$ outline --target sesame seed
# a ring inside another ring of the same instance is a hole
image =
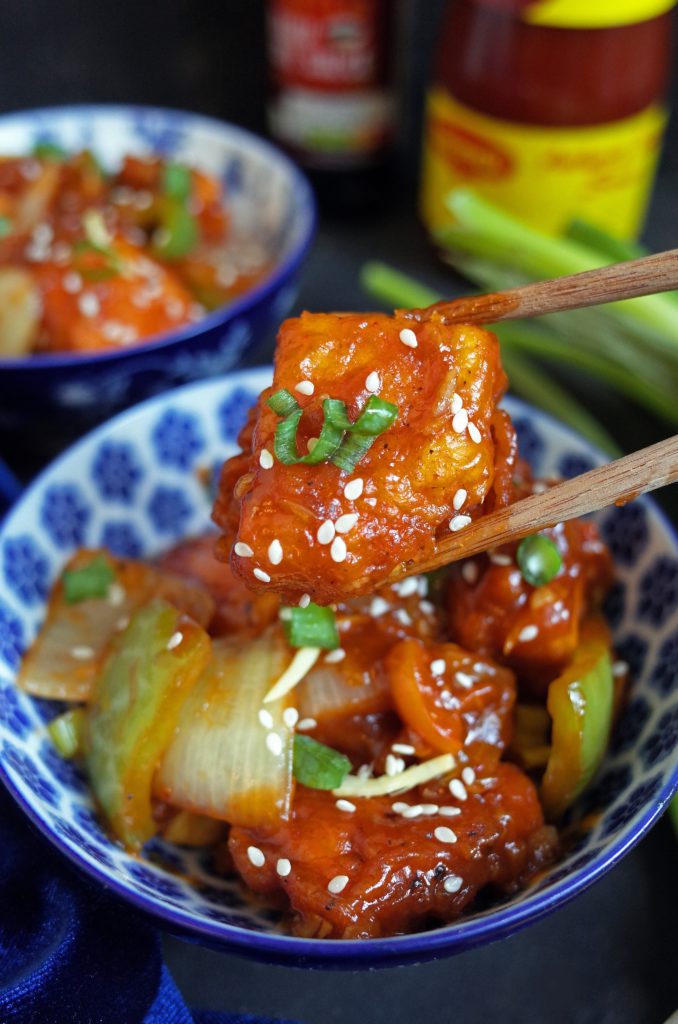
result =
[[[406,627],[412,626],[412,618],[406,610],[402,608],[398,608],[394,613],[394,617],[403,625]]]
[[[324,661],[329,664],[337,663],[343,660],[346,656],[346,651],[342,648],[338,648],[331,651],[325,656]]]
[[[268,449],[264,448],[260,453],[259,458],[259,463],[261,467],[266,470],[271,469],[274,464],[274,459],[272,453]]]
[[[449,523],[449,529],[453,532],[457,532],[470,524],[472,520],[470,516],[461,514],[452,518]]]
[[[451,408],[453,415],[455,415],[461,411],[463,407],[463,401],[460,395],[455,392],[452,397]]]
[[[477,563],[470,561],[463,564],[461,569],[461,573],[464,580],[471,585],[478,581],[479,571]]]
[[[375,596],[370,603],[369,614],[373,617],[379,617],[390,610],[390,605],[382,596]]]
[[[116,628],[118,631],[122,631],[128,627],[130,620],[130,616],[122,616],[117,620],[116,624]]]
[[[354,513],[349,513],[343,515],[338,518],[335,524],[336,531],[339,533],[344,534],[348,532],[354,527],[358,520],[358,515]]]
[[[282,749],[282,739],[277,733],[269,732],[266,737],[266,745],[269,751],[275,756],[281,755]]]
[[[262,582],[266,583],[270,582],[271,578],[269,574],[258,568],[256,568],[252,571],[255,577]]]
[[[368,392],[372,393],[376,393],[379,389],[381,385],[381,381],[379,375],[376,371],[372,371],[367,377],[365,381],[365,387]]]
[[[358,779],[367,779],[371,777],[373,772],[371,764],[362,764],[358,769],[357,774]]]
[[[279,619],[284,622],[291,621],[292,617],[292,609],[289,607],[282,607],[279,612]]]
[[[250,546],[243,542],[240,541],[235,544],[234,550],[236,555],[240,557],[252,557],[254,554],[253,550]]]
[[[489,560],[493,564],[506,567],[512,565],[512,558],[507,554],[491,552],[489,556]]]
[[[297,724],[297,731],[301,731],[301,732],[313,730],[317,727],[317,721],[311,717],[307,717],[300,720]]]
[[[349,877],[346,875],[337,875],[331,879],[327,886],[329,892],[334,895],[341,893],[345,888],[349,881]]]
[[[536,625],[531,624],[522,628],[519,633],[517,638],[519,642],[529,642],[535,639],[538,635],[539,631]]]
[[[461,509],[465,502],[467,498],[467,492],[464,488],[459,488],[456,492],[453,498],[453,507],[457,512]]]
[[[612,673],[615,678],[619,678],[627,673],[629,669],[628,663],[622,660],[618,660],[613,663],[612,668]]]
[[[438,826],[434,831],[434,836],[439,842],[447,844],[453,844],[457,842],[457,837],[453,830],[446,826]]]
[[[417,592],[419,588],[419,577],[409,577],[394,585],[393,589],[399,597],[407,597]]]
[[[376,507],[377,501],[378,500],[374,497],[368,497],[363,500],[365,500],[365,504],[369,505],[372,507]]]
[[[166,646],[166,650],[172,650],[179,646],[183,639],[183,634],[179,631],[173,633],[168,642]]]
[[[100,311],[100,304],[96,295],[91,292],[84,292],[79,296],[78,303],[78,307],[83,316],[90,318],[95,318]]]
[[[344,488],[344,495],[347,500],[355,500],[359,498],[363,491],[363,478],[355,478],[347,483]]]
[[[443,885],[446,892],[452,894],[457,893],[461,888],[463,884],[463,880],[460,876],[454,875],[450,875],[445,878]]]
[[[413,745],[409,744],[401,743],[393,743],[391,747],[392,751],[397,754],[402,754],[408,756],[416,754],[416,749]]]
[[[521,587],[522,583],[522,576],[520,572],[516,570],[516,571],[509,573],[508,581],[511,587],[517,588]]]
[[[474,423],[470,422],[468,428],[469,435],[472,441],[478,445],[481,441],[481,436],[480,432],[478,428]]]
[[[345,799],[337,799],[336,802],[336,807],[340,810],[348,813],[352,813],[356,811],[356,805],[349,801]]]
[[[71,648],[70,653],[73,658],[77,660],[89,660],[95,656],[95,652],[93,648],[83,645],[78,645]]]
[[[420,805],[422,814],[428,816],[432,816],[437,814],[439,809],[439,805],[432,803],[430,804],[424,804]]]
[[[268,729],[272,729],[274,724],[273,718],[271,714],[268,710],[261,708],[258,713],[258,719],[260,723],[264,728]]]
[[[82,288],[83,283],[80,274],[74,271],[70,271],[63,275],[62,286],[65,292],[69,294],[77,294]]]
[[[289,859],[285,858],[281,858],[277,860],[276,867],[276,871],[279,876],[283,877],[287,877],[291,872],[292,865]]]
[[[309,437],[306,442],[307,452],[311,453],[319,441],[319,437]]]
[[[474,677],[461,671],[457,671],[454,676],[456,683],[464,689],[471,689],[474,685],[475,681]]]
[[[265,863],[265,856],[261,849],[252,845],[247,847],[247,856],[254,867],[262,867]]]
[[[442,816],[453,817],[459,816],[462,813],[460,808],[451,806],[441,806],[438,813]]]
[[[431,615],[435,613],[435,607],[433,603],[428,600],[423,600],[419,602],[419,607],[422,613]]]
[[[392,804],[392,812],[399,814],[403,814],[407,810],[408,810],[410,805],[402,801],[398,801]]]
[[[386,757],[385,762],[385,773],[390,777],[400,774],[405,770],[405,764],[404,760],[389,753]]]
[[[446,663],[444,659],[440,658],[431,662],[430,667],[431,673],[435,676],[439,676],[444,674],[446,669]]]
[[[548,484],[543,481],[535,481],[532,486],[532,494],[543,494],[549,489]]]
[[[455,778],[450,781],[448,788],[452,796],[461,801],[465,801],[468,795],[465,786],[460,780]]]
[[[335,536],[335,532],[336,532],[334,523],[330,520],[325,520],[318,529],[316,534],[318,541],[321,545],[326,545],[331,543]]]
[[[300,598],[298,603],[298,607],[303,608],[308,607],[311,602],[310,594],[304,593]]]
[[[280,564],[283,558],[283,550],[279,540],[278,539],[274,539],[269,546],[268,551],[268,558],[273,565],[277,565]]]
[[[461,775],[463,782],[468,786],[472,785],[475,782],[476,776],[474,769],[468,766],[462,770]]]
[[[414,577],[417,581],[418,587],[417,585],[418,592],[420,597],[426,597],[428,592],[428,580],[426,576],[420,576],[418,577]]]
[[[468,414],[463,408],[453,416],[452,427],[456,433],[463,433],[466,429],[468,425]]]
[[[336,536],[332,543],[330,550],[330,554],[333,561],[337,563],[343,562],[347,556],[347,547],[345,542],[342,537]]]
[[[296,708],[292,707],[287,707],[282,714],[284,724],[290,729],[293,729],[299,720],[299,714]]]
[[[401,812],[403,817],[408,819],[417,817],[421,815],[423,811],[422,805],[413,805],[407,807],[407,809]]]
[[[309,396],[313,395],[315,389],[314,385],[311,381],[303,380],[295,385],[295,390],[299,393],[304,395]]]
[[[417,338],[413,330],[405,328],[400,331],[399,337],[401,342],[408,347],[412,348],[416,348],[418,344]]]
[[[116,582],[112,582],[109,586],[106,594],[108,603],[115,607],[118,607],[124,603],[126,594],[125,590],[122,585]]]

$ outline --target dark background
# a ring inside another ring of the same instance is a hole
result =
[[[661,1024],[678,1006],[678,846],[667,822],[663,820],[626,860],[594,888],[555,915],[511,939],[439,963],[378,973],[318,974],[256,964],[166,939],[167,962],[192,1005],[298,1018],[308,1024],[350,1021],[399,1024],[429,1020],[471,1024],[499,1021],[508,1024]],[[69,102],[125,101],[173,106],[209,113],[264,132],[265,77],[263,0],[170,0],[164,3],[135,0],[104,0],[87,4],[73,0],[5,0],[0,5],[0,111]],[[382,218],[351,222],[323,221],[305,276],[298,305],[310,308],[359,308],[367,302],[358,285],[358,266],[368,257],[387,259],[451,296],[464,289],[463,283],[442,268],[426,241],[414,213],[422,96],[442,0],[404,0],[401,8],[398,56],[400,99],[397,189]],[[678,223],[678,118],[669,131],[646,237],[655,249],[675,246]],[[585,380],[568,381],[583,400],[595,399],[597,413],[622,446],[630,450],[665,436],[663,426],[599,389],[593,395]],[[675,494],[661,498],[675,518],[678,512]]]

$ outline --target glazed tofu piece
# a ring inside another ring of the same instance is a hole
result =
[[[243,453],[226,463],[213,516],[224,532],[219,551],[251,588],[278,591],[291,601],[306,593],[321,604],[336,601],[345,596],[371,592],[399,563],[419,560],[431,552],[437,534],[462,528],[501,500],[495,491],[500,481],[502,493],[516,451],[509,419],[496,406],[506,387],[496,336],[478,326],[445,326],[435,314],[426,324],[415,324],[402,316],[379,314],[304,314],[283,324],[278,337],[273,387],[260,396],[255,423],[242,432]],[[283,419],[267,403],[268,398],[285,388],[302,409],[295,439],[299,458],[312,451],[324,422],[323,399],[343,400],[350,423],[355,423],[373,395],[397,407],[397,416],[349,471],[331,462],[283,464],[275,454],[275,432]]]

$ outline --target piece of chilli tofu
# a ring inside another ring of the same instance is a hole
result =
[[[225,464],[213,518],[224,530],[219,556],[231,559],[236,572],[254,589],[269,588],[292,600],[307,592],[319,604],[373,590],[399,563],[422,558],[431,552],[437,534],[463,528],[493,505],[500,480],[503,489],[516,450],[510,420],[496,406],[507,384],[495,335],[477,326],[446,326],[436,314],[425,324],[384,314],[304,314],[283,324],[278,335],[273,386],[260,395],[254,429],[246,428],[240,438],[245,451]],[[340,448],[325,460],[312,464],[305,458],[320,444],[329,451],[321,430],[329,415],[327,398],[334,413],[344,402],[347,425]],[[376,408],[391,410],[384,429],[365,443],[359,417]],[[268,402],[285,389],[288,406],[277,413]],[[296,413],[296,433],[287,422],[286,439],[280,438],[280,425]]]

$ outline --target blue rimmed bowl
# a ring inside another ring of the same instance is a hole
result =
[[[238,227],[261,243],[273,267],[262,281],[229,305],[212,312],[198,323],[156,337],[149,342],[109,352],[38,355],[19,360],[0,360],[0,431],[28,430],[38,441],[53,432],[73,436],[120,409],[181,383],[220,374],[253,358],[258,346],[287,314],[295,298],[300,272],[314,235],[316,215],[313,194],[304,176],[280,150],[253,134],[238,127],[193,113],[149,107],[118,105],[88,105],[27,111],[0,116],[0,156],[30,153],[36,142],[54,142],[70,152],[88,146],[107,167],[115,168],[126,153],[146,155],[156,153],[194,164],[224,181],[231,213]]]
[[[55,713],[52,705],[30,699],[16,689],[14,680],[23,649],[31,642],[43,618],[47,593],[65,561],[77,546],[106,544],[121,555],[150,556],[208,527],[210,507],[200,470],[215,468],[235,449],[235,437],[255,396],[270,380],[270,370],[250,370],[180,388],[127,411],[87,436],[51,465],[17,501],[0,528],[0,776],[31,819],[80,869],[171,929],[207,944],[266,960],[314,966],[369,967],[420,961],[456,952],[509,934],[562,905],[606,873],[644,835],[665,808],[678,783],[678,543],[668,522],[649,500],[602,512],[598,521],[615,557],[618,578],[607,606],[618,652],[631,666],[633,682],[628,703],[597,781],[576,806],[572,823],[585,818],[596,825],[582,833],[566,857],[526,890],[446,927],[397,938],[343,942],[300,939],[284,934],[277,914],[256,904],[235,881],[214,874],[208,854],[151,842],[140,859],[130,856],[108,838],[97,817],[87,784],[75,767],[57,757],[45,732],[45,721]],[[525,453],[538,473],[576,474],[603,460],[591,446],[552,419],[514,400],[507,401]]]

